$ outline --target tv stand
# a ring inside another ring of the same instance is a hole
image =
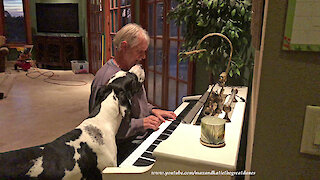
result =
[[[78,60],[82,59],[82,36],[52,36],[38,35],[34,37],[35,41],[34,47],[36,52],[36,61],[37,65],[40,65],[45,68],[50,66],[51,67],[55,67],[65,69],[71,69],[71,60]]]

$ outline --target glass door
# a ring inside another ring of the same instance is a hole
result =
[[[143,1],[141,14],[140,16],[141,22],[147,30],[151,39],[146,61],[145,62],[145,68],[147,76],[146,81],[146,85],[148,100],[153,104],[159,107],[167,109],[174,110],[181,102],[182,97],[192,93],[193,76],[192,78],[193,67],[193,63],[187,62],[178,62],[178,53],[180,52],[183,41],[182,34],[183,36],[183,27],[177,27],[173,21],[169,21],[166,16],[170,9],[176,7],[178,3],[174,0],[151,0],[149,1]]]

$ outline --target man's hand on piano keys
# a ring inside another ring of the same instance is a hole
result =
[[[155,131],[159,129],[159,127],[162,123],[163,121],[157,117],[153,115],[151,115],[143,119],[143,123],[144,129],[147,129],[145,130],[150,129],[155,130]]]
[[[174,112],[170,111],[163,110],[159,109],[152,109],[152,113],[157,117],[164,122],[166,120],[175,120],[177,116],[176,115]]]

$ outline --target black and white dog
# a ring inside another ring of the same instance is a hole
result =
[[[102,179],[101,171],[105,168],[117,165],[117,149],[115,141],[115,136],[122,121],[130,121],[131,107],[131,99],[134,94],[141,90],[142,84],[145,78],[145,74],[141,66],[137,65],[128,70],[130,72],[119,71],[114,77],[110,79],[107,85],[99,89],[96,100],[97,101],[95,110],[91,113],[89,117],[73,130],[63,135],[50,143],[38,146],[2,153],[0,155],[0,180],[5,179],[95,179],[93,180]]]

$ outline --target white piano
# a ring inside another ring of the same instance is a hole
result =
[[[184,102],[174,111],[178,117],[176,121],[167,121],[160,126],[159,130],[154,132],[144,141],[117,167],[108,167],[103,170],[103,179],[107,180],[114,179],[161,179],[165,178],[178,179],[182,178],[195,179],[232,179],[231,173],[236,171],[241,134],[246,103],[247,91],[247,87],[235,87],[239,90],[236,99],[239,101],[234,104],[230,123],[226,123],[225,130],[225,146],[220,148],[212,148],[204,146],[200,143],[201,128],[199,125],[185,124],[180,122],[197,102],[193,101],[188,102]],[[231,94],[231,87],[225,87],[225,94]],[[225,116],[224,112],[218,115],[221,119]],[[212,90],[217,90],[219,86],[215,85]]]

